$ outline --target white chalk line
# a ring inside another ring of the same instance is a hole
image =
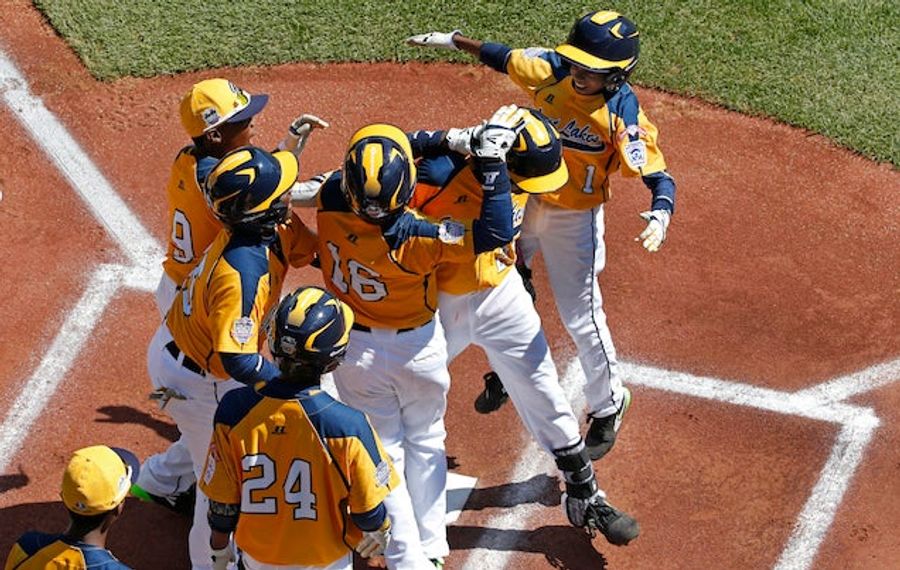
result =
[[[162,250],[65,128],[39,99],[30,94],[26,80],[4,52],[0,49],[0,90],[9,109],[67,179],[134,265],[127,268],[105,265],[95,271],[81,299],[70,314],[47,354],[26,384],[0,428],[0,472],[6,469],[22,443],[22,438],[65,376],[104,309],[122,285],[152,292],[159,277],[158,261],[162,258]],[[793,394],[634,365],[628,375],[628,363],[623,363],[624,376],[634,384],[775,412],[843,424],[843,429],[779,560],[777,568],[804,569],[810,566],[827,531],[845,491],[878,424],[878,419],[871,410],[839,403],[844,399],[896,381],[899,360],[844,377]],[[535,443],[520,459],[514,472],[515,480],[522,480],[537,471],[545,471],[552,463]],[[515,507],[491,521],[500,527],[518,529],[525,520]],[[581,370],[575,359],[567,369],[565,378],[569,378],[569,370]],[[697,389],[691,389],[685,381],[696,381]],[[658,381],[658,372],[664,373],[665,381]],[[536,455],[544,459],[528,459]]]
[[[780,570],[804,570],[811,567],[819,548],[832,524],[838,508],[879,422],[872,409],[833,401],[836,389],[819,390],[811,389],[790,393],[739,383],[620,361],[619,368],[623,382],[633,386],[639,386],[791,416],[797,416],[836,424],[842,427],[816,483],[801,512],[775,567]],[[900,359],[892,362],[878,364],[856,373],[826,382],[823,386],[853,386],[852,394],[857,394],[886,385],[900,378]],[[490,519],[484,526],[497,529],[525,529],[541,507],[533,504],[522,504]],[[525,480],[554,466],[533,441],[520,458],[513,472],[513,481]],[[503,552],[485,550],[492,544],[477,544],[467,559],[464,568],[506,568],[513,551]],[[584,408],[583,396],[571,392],[583,385],[585,379],[578,358],[571,358],[561,381],[576,411]],[[504,548],[511,546],[504,540]]]
[[[485,528],[504,530],[525,530],[530,521],[534,520],[545,507],[541,504],[527,501],[532,492],[527,487],[513,484],[525,482],[536,475],[556,471],[555,463],[533,438],[529,438],[529,442],[520,455],[509,479],[510,488],[502,497],[500,503],[505,505],[516,504],[517,506],[504,509],[499,513],[490,517],[484,525]],[[482,534],[467,556],[463,565],[463,570],[505,569],[516,550],[510,547],[510,539],[497,534],[494,540],[487,534]],[[584,410],[586,403],[581,387],[584,379],[579,363],[574,366],[570,363],[560,381],[573,410]],[[577,357],[571,361],[578,363]]]
[[[59,333],[48,348],[38,367],[24,384],[17,398],[0,427],[0,473],[4,473],[25,441],[32,424],[41,414],[46,403],[52,401],[52,396],[71,368],[74,361],[79,355],[99,318],[120,285],[124,267],[102,264],[93,273],[83,294],[59,328]]]
[[[122,286],[133,287],[143,291],[153,291],[161,273],[162,250],[62,123],[45,106],[41,100],[30,93],[27,81],[2,49],[0,49],[0,94],[12,114],[57,168],[131,262],[131,266],[115,265],[102,265],[95,269],[79,301],[68,315],[31,377],[22,384],[19,395],[0,425],[0,474],[8,467],[23,444],[31,427],[68,373],[108,304],[113,300]]]
[[[149,267],[159,262],[164,254],[155,241],[61,122],[45,106],[41,100],[30,93],[27,81],[4,52],[0,49],[0,88],[8,108],[79,194],[97,220],[101,222],[109,233],[135,266]]]

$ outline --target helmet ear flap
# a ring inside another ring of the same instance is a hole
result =
[[[611,93],[618,91],[627,81],[628,73],[622,70],[615,70],[608,74],[605,81],[605,90]]]

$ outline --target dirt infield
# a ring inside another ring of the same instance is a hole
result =
[[[559,507],[559,480],[540,454],[524,455],[530,443],[511,405],[488,417],[475,415],[471,405],[487,363],[480,352],[470,349],[453,363],[447,445],[454,471],[478,477],[478,485],[451,531],[448,568],[760,568],[893,569],[900,558],[900,389],[897,360],[900,344],[899,174],[888,166],[873,164],[816,135],[663,93],[638,89],[644,109],[661,130],[661,145],[678,184],[678,206],[665,247],[653,256],[634,243],[650,194],[640,183],[616,177],[607,214],[608,268],[600,278],[612,332],[636,399],[614,452],[595,467],[612,501],[640,519],[643,536],[625,549],[587,540],[568,526]],[[439,65],[293,65],[97,84],[28,3],[15,1],[0,14],[0,47],[26,79],[30,90],[62,124],[157,242],[164,236],[164,189],[171,160],[185,142],[175,110],[181,94],[198,79],[218,75],[273,98],[258,123],[256,144],[272,146],[294,115],[308,111],[330,120],[332,127],[311,139],[301,168],[308,175],[337,165],[349,134],[366,122],[387,121],[408,129],[462,126],[487,116],[501,103],[528,103],[504,77],[478,67]],[[27,129],[27,113],[8,98],[0,108],[0,261],[3,265],[0,362],[0,422],[36,405],[22,390],[57,370],[46,366],[49,350],[101,264],[131,264],[107,223],[84,203],[70,181]],[[0,558],[25,529],[61,530],[65,516],[58,498],[60,473],[71,449],[99,442],[130,448],[142,456],[161,450],[176,433],[169,419],[148,403],[144,351],[158,321],[151,295],[125,281],[96,315],[78,321],[85,340],[35,421],[18,424],[17,442],[4,441],[0,485]],[[122,560],[138,568],[186,568],[186,522],[152,506],[130,501],[111,546]],[[542,266],[537,266],[539,306],[561,376],[579,392],[572,344],[557,318]],[[291,275],[289,284],[322,281],[312,269]],[[0,96],[23,88],[12,80],[0,81]]]

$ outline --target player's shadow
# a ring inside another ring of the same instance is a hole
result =
[[[13,474],[0,475],[0,495],[8,491],[24,487],[29,483],[30,479],[24,472],[21,465],[18,467],[19,473]]]
[[[488,508],[511,508],[523,504],[534,503],[549,507],[559,506],[561,502],[561,493],[558,479],[544,474],[540,474],[522,482],[510,483],[489,487],[473,489],[465,505],[464,510],[482,510]]]
[[[604,544],[602,537],[592,541],[585,532],[570,526],[545,526],[530,530],[512,530],[488,528],[477,526],[450,526],[448,530],[448,539],[454,551],[467,550],[478,548],[496,551],[511,551],[543,554],[549,567],[568,570],[606,570],[607,561],[603,554],[595,549],[594,543]]]
[[[154,504],[145,503],[129,498],[126,502],[123,514],[112,528],[107,546],[120,561],[137,570],[190,568],[187,546],[187,539],[190,528],[190,520]],[[14,542],[24,533],[31,530],[49,533],[60,533],[68,526],[65,508],[60,501],[16,505],[0,509],[0,555],[5,556],[10,550]]]
[[[173,424],[160,420],[145,412],[129,406],[105,406],[97,409],[98,412],[108,417],[95,420],[99,423],[134,424],[141,425],[149,428],[154,431],[162,437],[170,441],[178,440],[179,434],[177,427]]]

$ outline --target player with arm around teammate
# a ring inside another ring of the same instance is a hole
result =
[[[465,50],[496,70],[504,73],[532,98],[533,105],[554,122],[563,140],[564,156],[569,169],[569,181],[557,192],[543,195],[527,208],[519,245],[524,261],[529,267],[536,252],[541,251],[560,316],[575,342],[586,377],[585,394],[591,423],[585,439],[591,458],[598,459],[610,451],[631,396],[618,377],[617,362],[597,280],[605,264],[603,204],[610,198],[609,176],[619,169],[626,177],[640,177],[652,194],[649,210],[640,214],[648,224],[638,238],[648,251],[656,252],[664,241],[675,203],[675,186],[657,142],[657,128],[648,120],[627,80],[638,62],[639,46],[638,30],[630,20],[613,11],[594,11],[577,20],[566,42],[553,50],[542,48],[513,49],[501,44],[480,42],[458,32],[433,32],[408,38],[409,45]]]
[[[408,136],[395,126],[380,124],[366,126],[351,136],[342,171],[331,176],[321,187],[317,217],[322,272],[330,292],[353,308],[356,317],[345,362],[333,375],[341,400],[367,413],[395,466],[405,480],[385,499],[392,525],[392,539],[385,552],[388,567],[419,570],[441,562],[450,551],[446,536],[446,462],[444,417],[449,380],[444,332],[435,315],[437,306],[436,267],[443,261],[466,258],[475,252],[488,251],[510,242],[513,232],[505,154],[521,125],[521,112],[513,106],[500,108],[480,134],[476,171],[484,198],[478,219],[429,221],[407,207],[417,178]]]
[[[177,424],[191,456],[196,477],[202,469],[211,436],[213,418],[217,404],[227,392],[240,386],[266,382],[278,376],[278,367],[259,353],[265,336],[262,326],[268,314],[277,303],[288,267],[299,267],[310,263],[316,250],[316,237],[289,208],[290,190],[298,175],[298,161],[291,152],[280,151],[273,154],[256,147],[241,147],[224,156],[206,179],[205,191],[210,207],[224,227],[179,290],[172,307],[151,341],[148,353],[148,368],[153,386],[175,393],[164,408]],[[211,566],[206,499],[198,490],[189,542],[192,565],[196,570]]]
[[[111,528],[121,514],[132,483],[139,471],[139,462],[133,454],[123,449],[98,445],[77,450],[70,459],[64,472],[60,496],[68,513],[69,525],[63,534],[49,534],[29,531],[17,540],[7,558],[4,570],[38,570],[64,568],[87,570],[129,570],[105,546]]]
[[[503,380],[525,426],[544,450],[553,455],[565,481],[564,509],[572,525],[601,531],[612,544],[622,545],[637,537],[639,530],[636,520],[606,503],[604,492],[599,489],[575,416],[561,386],[540,319],[518,272],[514,270],[515,247],[511,245],[473,255],[461,261],[443,263],[437,268],[438,306],[447,341],[448,356],[451,361],[471,343],[484,349],[490,363]],[[512,184],[513,223],[517,232],[530,197],[557,190],[569,178],[559,135],[549,120],[536,110],[528,109],[524,116],[525,125],[512,145],[506,158]],[[465,219],[477,216],[481,203],[481,194],[470,157],[452,150],[437,153],[431,152],[418,162],[418,181],[411,204],[427,216]],[[451,149],[470,152],[468,132],[451,129],[446,132],[417,132],[410,136],[414,153],[421,154],[430,139],[446,138]]]
[[[204,196],[203,185],[209,173],[223,156],[234,149],[251,144],[255,132],[254,119],[264,108],[269,100],[267,94],[251,94],[223,77],[198,81],[182,98],[179,109],[182,127],[193,142],[180,150],[172,165],[166,191],[169,230],[162,274],[155,295],[156,304],[161,316],[165,317],[177,292],[177,288],[199,261],[206,249],[223,227],[211,211]],[[191,458],[182,438],[167,447],[165,452],[153,455],[145,462],[132,492],[142,500],[155,502],[188,516],[192,516],[194,500],[193,486],[195,482]],[[299,157],[312,128],[328,125],[313,115],[302,115],[293,121],[279,147],[290,151]]]
[[[229,535],[233,532],[243,566],[249,570],[284,568],[350,570],[354,548],[365,557],[381,554],[391,531],[383,499],[400,480],[364,414],[337,401],[320,389],[320,377],[338,367],[347,349],[354,314],[349,307],[318,287],[301,287],[283,299],[268,324],[268,345],[281,374],[276,380],[228,392],[219,405],[200,489],[210,498],[208,517],[213,530],[211,542],[216,569],[225,569],[230,558]]]

